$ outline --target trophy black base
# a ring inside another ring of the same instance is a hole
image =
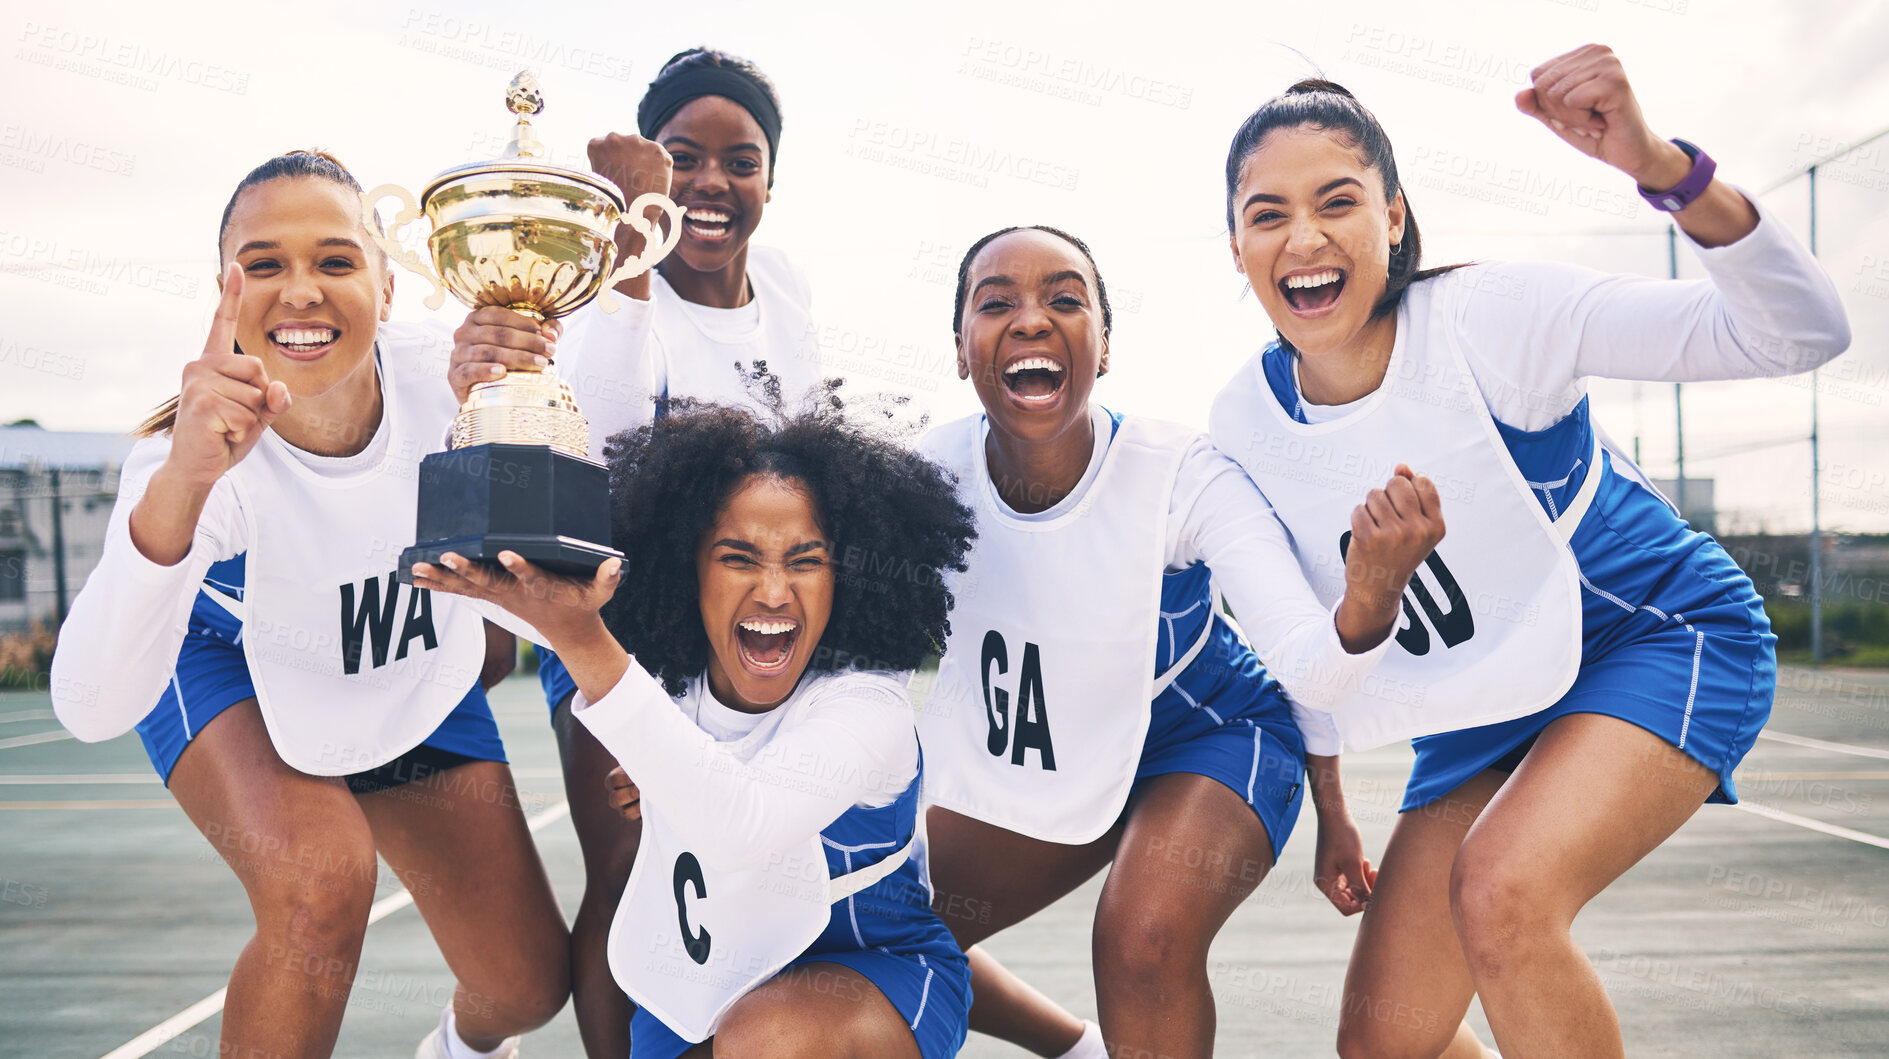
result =
[[[499,552],[509,550],[553,573],[589,579],[603,562],[623,555],[603,542],[609,539],[608,471],[602,464],[541,445],[486,443],[429,455],[421,462],[416,544],[402,551],[396,577],[410,585],[415,562],[436,563],[448,551],[495,566]]]
[[[411,583],[413,565],[417,563],[438,564],[447,551],[490,565],[497,565],[500,551],[513,551],[528,561],[548,571],[568,576],[591,577],[602,563],[611,558],[622,558],[621,551],[576,540],[528,535],[488,534],[457,539],[433,541],[403,549],[400,556],[400,581]]]

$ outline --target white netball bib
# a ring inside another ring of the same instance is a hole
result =
[[[696,1043],[708,1039],[732,1005],[807,949],[828,926],[832,905],[890,875],[911,855],[918,835],[902,849],[867,868],[831,879],[818,834],[767,852],[760,868],[721,871],[704,864],[691,850],[688,836],[670,827],[660,802],[645,794],[642,836],[632,871],[611,926],[607,949],[613,977],[631,998],[683,1038]],[[773,737],[794,701],[778,708],[741,740],[722,745],[748,761]]]
[[[396,583],[397,554],[414,539],[420,459],[439,447],[456,407],[449,386],[432,370],[451,346],[430,350],[383,327],[379,350],[387,447],[381,461],[351,476],[327,477],[308,467],[270,430],[229,474],[249,523],[242,642],[259,705],[275,748],[287,765],[313,775],[344,775],[383,765],[415,746],[439,725],[476,682],[485,648],[480,618],[463,601]]]
[[[1603,472],[1594,459],[1578,497],[1557,523],[1549,520],[1514,465],[1454,338],[1448,277],[1409,288],[1399,310],[1397,337],[1384,383],[1357,410],[1337,420],[1310,425],[1298,422],[1278,403],[1255,356],[1214,403],[1210,429],[1216,445],[1246,468],[1288,529],[1306,577],[1321,601],[1330,606],[1343,596],[1351,513],[1372,489],[1384,487],[1399,462],[1434,480],[1441,495],[1447,536],[1411,579],[1389,653],[1332,711],[1346,744],[1362,750],[1405,738],[1485,725],[1537,712],[1561,698],[1578,672],[1581,653],[1581,607],[1578,567],[1566,543],[1592,499]],[[1290,678],[1299,659],[1265,659],[1273,671]]]
[[[1078,505],[1052,521],[1023,521],[1002,510],[993,494],[985,452],[983,415],[940,426],[922,447],[958,476],[960,498],[977,516],[977,534],[967,572],[948,579],[955,601],[937,681],[920,714],[919,731],[931,773],[926,790],[935,804],[1034,838],[1073,845],[1094,840],[1113,825],[1132,785],[1150,717],[1168,508],[1181,459],[1198,432],[1172,423],[1124,417],[1113,440],[1098,435],[1096,444],[1109,446],[1095,479]]]

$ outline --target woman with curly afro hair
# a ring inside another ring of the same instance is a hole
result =
[[[662,191],[685,211],[676,246],[657,268],[616,284],[621,310],[610,314],[594,303],[563,321],[569,330],[492,305],[475,310],[459,330],[450,377],[463,403],[471,385],[491,380],[501,369],[533,370],[544,356],[573,388],[591,425],[591,457],[602,460],[604,440],[652,419],[654,394],[767,409],[768,391],[751,387],[753,366],[766,364],[772,393],[793,404],[818,391],[822,375],[808,280],[791,255],[756,238],[772,199],[783,127],[783,103],[772,80],[753,62],[714,48],[684,49],[664,63],[635,107],[635,132],[608,132],[588,142],[590,166],[632,197]],[[564,783],[585,868],[585,889],[572,924],[581,942],[572,949],[572,1003],[586,1051],[594,1059],[622,1059],[632,1006],[613,981],[602,944],[635,857],[638,833],[596,796],[614,762],[569,711],[575,684],[556,655],[537,644],[538,672],[560,754]],[[624,224],[622,254],[640,251],[640,237]]]
[[[416,565],[416,582],[493,603],[535,628],[520,631],[554,647],[578,683],[572,711],[635,779],[617,801],[642,813],[642,843],[607,945],[615,977],[639,1007],[631,1022],[632,1059],[739,1054],[934,1059],[955,1054],[967,1033],[969,965],[931,905],[918,817],[922,763],[906,683],[910,672],[946,641],[952,597],[941,576],[961,571],[974,534],[972,518],[939,468],[893,443],[848,428],[831,393],[820,408],[773,426],[746,409],[673,401],[653,423],[610,439],[613,543],[625,553],[587,582],[551,577],[509,551],[497,571],[449,554],[440,566]]]

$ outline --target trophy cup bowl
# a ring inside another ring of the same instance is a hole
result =
[[[505,158],[448,168],[425,187],[417,203],[403,187],[383,184],[361,196],[370,234],[378,231],[376,204],[392,196],[403,203],[387,234],[375,237],[389,257],[435,284],[424,304],[437,310],[448,291],[470,309],[496,305],[540,320],[568,315],[602,294],[604,311],[616,309],[607,288],[650,269],[673,248],[680,235],[681,209],[660,193],[644,194],[628,205],[614,184],[600,176],[532,159],[541,150],[527,120],[544,105],[534,78],[526,72],[513,80],[507,102],[519,117]],[[448,551],[489,563],[506,549],[554,572],[589,578],[601,563],[622,553],[609,546],[607,470],[589,456],[589,431],[568,384],[550,368],[508,371],[501,379],[475,384],[452,425],[450,448],[422,460],[416,544],[401,553],[397,577],[410,583],[415,562],[436,563]],[[431,222],[430,263],[398,242],[398,232],[423,215]],[[619,224],[629,224],[644,235],[644,251],[617,268],[614,233]],[[644,213],[653,206],[667,213],[666,232],[656,232]]]
[[[439,271],[451,291],[469,306],[498,305],[531,315],[553,317],[566,315],[594,297],[610,272],[616,249],[610,233],[625,205],[613,187],[520,163],[501,166],[488,163],[447,171],[424,191],[425,208],[435,221],[434,247]]]
[[[496,305],[539,319],[566,316],[596,297],[611,274],[617,247],[611,234],[625,206],[618,192],[600,180],[552,167],[511,161],[462,166],[439,175],[421,194],[421,208],[435,224],[429,243],[437,273],[447,290],[471,309]],[[552,371],[514,371],[493,382],[476,384],[453,427],[452,447],[533,439],[576,456],[588,456],[588,429],[567,386]]]

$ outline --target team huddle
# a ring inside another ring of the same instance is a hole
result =
[[[983,408],[906,444],[860,389],[822,375],[807,281],[783,252],[750,244],[771,196],[783,111],[772,83],[745,59],[695,48],[666,63],[636,110],[637,132],[592,140],[591,165],[628,192],[665,191],[683,210],[681,241],[658,269],[620,283],[621,312],[585,308],[561,324],[482,307],[453,330],[392,320],[393,274],[363,220],[360,183],[330,155],[299,151],[264,161],[236,187],[218,231],[222,297],[205,348],[128,457],[102,560],[70,609],[51,674],[59,720],[85,741],[137,731],[172,795],[242,880],[257,922],[227,990],[221,1045],[229,1055],[328,1056],[337,1041],[383,858],[409,889],[458,984],[419,1058],[509,1058],[570,1000],[591,1059],[752,1056],[942,1059],[978,1030],[1045,1056],[1210,1056],[1216,1031],[1206,955],[1218,931],[1275,865],[1309,794],[1317,822],[1315,881],[1339,914],[1361,914],[1334,1049],[1343,1056],[1622,1056],[1619,1020],[1569,928],[1582,907],[1710,801],[1735,801],[1733,772],[1770,714],[1776,642],[1752,583],[1711,537],[1693,531],[1591,419],[1586,377],[1686,382],[1810,371],[1850,344],[1837,292],[1815,259],[1690,143],[1653,134],[1613,53],[1588,45],[1537,67],[1516,105],[1570,145],[1618,169],[1687,236],[1707,278],[1682,283],[1527,261],[1428,267],[1386,131],[1346,89],[1304,80],[1257,108],[1233,136],[1224,171],[1230,254],[1265,314],[1235,346],[1257,352],[1219,390],[1206,431],[1103,406],[1093,393],[1116,351],[1104,268],[1077,235],[1044,226],[1003,227],[975,241],[960,263],[952,315],[958,366]],[[395,555],[415,534],[417,470],[475,384],[550,365],[574,388],[608,476],[612,558],[589,580],[554,575],[507,551],[493,567],[452,554],[394,576]],[[525,821],[485,691],[509,670],[517,636],[533,643],[587,879],[568,926]],[[980,947],[1107,869],[1091,936],[1098,1023],[1077,1019]],[[1339,754],[1402,740],[1417,753],[1391,840],[1373,856],[1346,808]],[[1496,1040],[1485,1046],[1463,1017],[1478,996]],[[296,850],[293,870],[243,849]]]

